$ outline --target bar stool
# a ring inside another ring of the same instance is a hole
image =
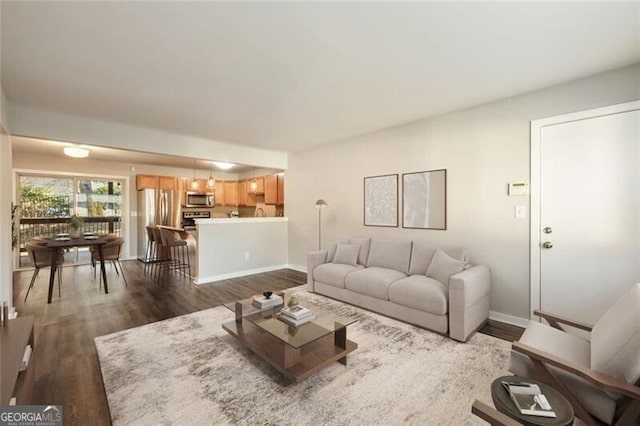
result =
[[[167,265],[170,261],[170,256],[169,249],[164,244],[160,230],[157,226],[153,226],[151,229],[154,239],[156,248],[155,252],[154,261],[152,265],[152,270],[151,274],[153,278],[157,280],[160,272],[166,271]]]
[[[148,239],[145,254],[145,260],[144,258],[145,264],[144,268],[145,274],[153,266],[152,263],[156,261],[156,253],[157,249],[156,244],[155,235],[153,231],[154,226],[146,226],[146,230]]]
[[[170,260],[167,267],[174,270],[182,271],[182,274],[191,277],[190,257],[187,245],[187,241],[180,238],[179,233],[175,231],[165,228],[159,228],[163,241],[164,246],[168,248]],[[183,271],[188,270],[188,275]]]

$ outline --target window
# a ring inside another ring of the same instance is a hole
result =
[[[19,215],[20,267],[31,266],[25,248],[26,243],[35,237],[53,237],[59,233],[69,232],[69,220],[74,213],[83,220],[82,232],[94,232],[98,234],[111,233],[121,235],[122,211],[122,193],[124,181],[102,178],[35,175],[21,174],[18,180],[18,186],[20,211]],[[80,250],[65,254],[65,263],[86,263],[91,260],[87,247]]]

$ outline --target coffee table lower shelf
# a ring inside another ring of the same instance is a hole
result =
[[[325,367],[335,362],[347,363],[347,355],[357,349],[358,345],[346,338],[346,327],[303,346],[299,348],[292,347],[246,320],[238,321],[233,320],[223,324],[223,329],[236,338],[257,355],[283,374],[285,386],[299,382]]]

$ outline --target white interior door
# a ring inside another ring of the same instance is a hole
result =
[[[539,260],[539,307],[544,310],[593,324],[621,293],[640,279],[640,110],[626,111],[540,127],[539,222],[538,236],[532,228],[532,240],[538,240]]]

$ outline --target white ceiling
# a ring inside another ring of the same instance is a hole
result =
[[[234,143],[291,152],[533,90],[640,61],[640,3],[636,2],[283,2],[2,2],[2,85],[11,103]]]

